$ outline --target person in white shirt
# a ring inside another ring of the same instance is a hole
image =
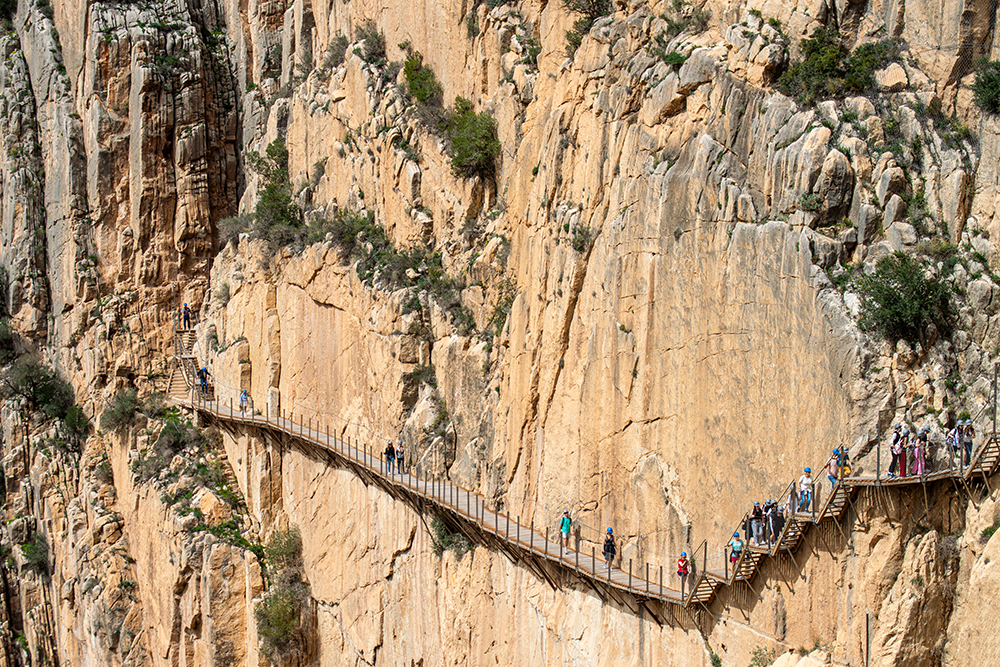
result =
[[[813,479],[811,476],[811,468],[805,467],[803,475],[798,479],[799,493],[799,504],[797,508],[797,512],[809,512],[811,507],[813,491]]]

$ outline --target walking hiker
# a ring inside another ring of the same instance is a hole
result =
[[[680,579],[680,588],[682,597],[684,596],[686,588],[686,580],[690,570],[690,561],[688,560],[686,552],[682,552],[681,556],[677,561],[677,573]]]
[[[962,439],[964,428],[964,420],[959,420],[956,425],[946,436],[946,443],[949,454],[949,468],[961,468],[961,457]]]
[[[402,439],[397,441],[396,452],[396,465],[398,473],[403,474],[404,472],[405,451]]]
[[[839,449],[838,462],[838,466],[840,467],[841,471],[840,479],[844,479],[850,476],[852,472],[852,468],[849,456],[848,449],[842,445]]]
[[[210,374],[207,367],[203,366],[200,370],[197,371],[197,376],[200,381],[200,385],[202,393],[206,395],[208,394],[208,379]]]
[[[245,416],[246,412],[248,408],[249,400],[247,389],[243,389],[241,393],[239,399],[239,404],[241,416]]]
[[[564,548],[568,549],[569,545],[570,535],[573,523],[570,517],[568,510],[564,510],[562,518],[560,520],[560,530]]]
[[[893,436],[890,447],[891,459],[888,474],[889,478],[895,478],[899,470],[900,456],[903,450],[903,432],[901,424],[897,424],[894,428]]]
[[[776,529],[777,523],[778,508],[777,501],[772,499],[768,499],[765,504],[765,533],[769,547],[777,543],[778,536],[781,532]]]
[[[384,451],[384,456],[386,464],[386,470],[389,475],[392,475],[393,464],[395,460],[395,449],[391,440],[389,440],[385,450]]]
[[[752,544],[755,546],[762,546],[764,533],[764,516],[759,501],[754,501],[754,505],[750,515],[752,524],[753,538]]]
[[[975,434],[971,419],[966,419],[963,434],[964,464],[966,468],[971,464],[974,436]]]
[[[191,317],[191,310],[186,302],[184,303],[182,308],[183,328],[186,330],[190,329]]]
[[[785,524],[785,520],[784,513],[786,508],[782,505],[776,505],[772,516],[773,544],[777,545]]]
[[[925,457],[927,449],[927,434],[929,430],[929,426],[923,426],[920,430],[914,440],[913,458],[912,467],[912,474],[920,476],[924,475],[926,471]]]
[[[832,455],[826,463],[826,467],[828,475],[828,478],[831,484],[831,489],[836,485],[840,469],[839,462],[840,452],[839,447],[833,450]]]
[[[744,547],[744,543],[740,538],[739,532],[735,532],[731,541],[730,539],[729,545],[731,549],[730,558],[730,563],[736,563],[742,554]]]
[[[610,568],[615,558],[617,550],[612,528],[608,526],[603,546],[603,555],[606,561],[607,567]]]
[[[799,504],[797,508],[797,512],[809,512],[812,500],[813,490],[813,480],[810,467],[805,467],[803,475],[798,479],[799,495]]]
[[[898,469],[899,477],[906,477],[908,469],[907,466],[907,455],[909,447],[909,439],[910,433],[909,429],[904,428],[899,442],[897,447],[898,451],[899,465]]]

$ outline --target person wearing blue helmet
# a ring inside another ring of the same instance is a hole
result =
[[[730,562],[734,563],[738,562],[744,548],[744,543],[740,538],[740,532],[735,532],[732,539],[729,543],[731,549],[730,558]]]
[[[799,503],[796,512],[809,512],[811,506],[813,494],[813,479],[811,475],[811,468],[805,467],[803,475],[798,479],[799,495]]]
[[[833,450],[832,456],[825,462],[829,480],[831,485],[831,490],[837,484],[839,473],[839,462],[840,452],[839,447]]]
[[[677,574],[680,580],[680,588],[682,597],[684,596],[687,582],[686,583],[687,577],[690,572],[690,562],[688,559],[686,552],[682,552],[681,556],[677,561]]]
[[[603,545],[603,555],[606,561],[606,566],[610,569],[616,555],[617,550],[612,527],[607,527],[606,536]]]

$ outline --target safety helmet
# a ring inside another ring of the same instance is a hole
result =
[[[606,532],[610,534],[614,532],[613,531],[611,527],[608,527]]]
[[[760,505],[759,501],[754,501],[754,506],[756,507]]]
[[[681,557],[687,558],[685,557],[687,557],[687,553],[686,552],[682,552]]]
[[[804,470],[805,473],[811,473],[811,469],[810,467],[806,467]]]
[[[898,431],[902,428],[902,424],[896,424],[893,429],[894,431]]]
[[[838,454],[840,453],[840,449],[839,448],[835,448],[832,453],[834,454]]]

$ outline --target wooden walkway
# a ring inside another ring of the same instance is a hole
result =
[[[558,536],[530,525],[520,524],[517,519],[491,509],[484,496],[447,480],[424,479],[408,473],[388,472],[380,454],[358,443],[331,435],[328,427],[289,418],[245,414],[214,399],[212,391],[206,396],[195,388],[192,370],[198,366],[191,350],[195,336],[189,331],[176,331],[177,365],[170,384],[172,399],[207,417],[227,423],[284,435],[327,453],[332,462],[349,468],[421,510],[431,507],[469,537],[476,532],[516,562],[524,562],[556,588],[552,576],[538,561],[544,561],[581,578],[602,595],[608,588],[633,595],[640,603],[651,600],[682,606],[709,605],[720,588],[753,579],[765,558],[796,551],[810,526],[827,520],[839,522],[857,489],[873,486],[911,486],[955,478],[965,484],[977,476],[986,482],[1000,464],[1000,442],[994,433],[982,443],[966,470],[942,470],[922,476],[898,478],[850,477],[837,483],[824,502],[809,512],[790,513],[775,543],[765,547],[747,546],[731,566],[727,558],[723,570],[707,570],[707,540],[692,553],[693,572],[689,578],[691,586],[684,594],[669,585],[678,581],[674,568],[644,564],[636,568],[608,567],[593,546],[589,554],[563,548]],[[180,376],[186,381],[186,391],[177,391]],[[746,514],[734,532],[741,532]],[[786,488],[785,498],[795,483]]]

